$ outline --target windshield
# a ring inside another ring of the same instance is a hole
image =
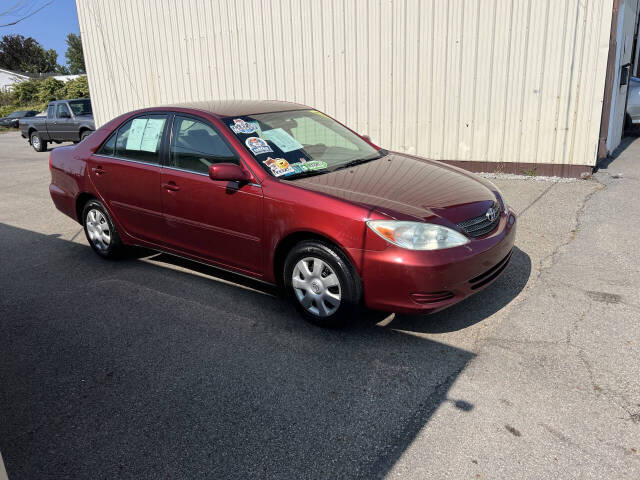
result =
[[[24,117],[27,112],[23,111],[15,111],[17,112],[10,113],[8,116],[8,118],[20,118]]]
[[[84,100],[76,100],[68,102],[75,116],[84,115],[88,115],[92,114],[91,101],[88,99]]]
[[[349,165],[379,158],[382,153],[342,125],[316,110],[297,110],[295,111],[277,112],[229,118],[225,120],[228,126],[267,172],[276,177],[292,178],[319,174],[342,168]]]

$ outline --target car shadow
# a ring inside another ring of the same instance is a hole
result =
[[[530,277],[532,266],[530,256],[515,246],[508,266],[500,276],[491,285],[461,302],[449,308],[431,315],[396,315],[387,326],[402,330],[427,333],[442,333],[460,330],[482,321],[502,309],[514,299],[525,287]]]
[[[50,152],[60,147],[73,146],[77,144],[73,142],[62,142],[58,143],[52,142],[48,142],[46,152]]]
[[[463,329],[479,322],[494,314],[516,298],[526,285],[531,274],[532,266],[530,256],[515,246],[508,266],[498,279],[485,289],[457,304],[435,314],[421,315],[407,315],[365,310],[359,319],[353,320],[347,329],[356,331],[384,321],[384,327],[424,333],[444,333]],[[170,266],[186,269],[206,275],[213,279],[228,282],[240,288],[247,288],[274,296],[282,296],[280,291],[274,286],[214,267],[178,257],[145,249],[137,249],[131,258],[144,258],[159,265]]]
[[[466,414],[474,410],[474,398],[450,398],[448,389],[475,354],[459,348],[376,324],[375,315],[344,330],[324,330],[301,321],[294,309],[277,296],[272,287],[207,266],[142,250],[124,261],[104,261],[87,246],[0,223],[1,272],[0,316],[3,320],[3,334],[0,338],[0,403],[0,446],[10,478],[41,478],[52,472],[62,477],[158,478],[384,478],[438,408],[454,408]],[[429,319],[394,319],[408,330],[426,322],[429,331],[460,329],[501,308],[527,282],[523,277],[515,288],[499,282],[457,310],[466,320],[440,314]],[[505,277],[528,276],[527,255],[517,250]]]

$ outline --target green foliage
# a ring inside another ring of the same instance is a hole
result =
[[[5,116],[16,110],[31,110],[42,111],[46,109],[47,103],[53,100],[77,98],[89,98],[89,89],[86,75],[66,82],[59,81],[52,77],[41,79],[33,79],[17,83],[13,85],[13,91],[9,92],[0,92],[0,116]]]
[[[69,33],[66,40],[67,46],[67,50],[65,54],[69,68],[69,72],[72,74],[82,74],[86,73],[82,44],[80,36],[72,33]]]
[[[3,90],[0,90],[0,107],[2,107],[13,104],[14,100],[14,96],[12,92]]]
[[[13,94],[15,99],[13,103],[20,104],[26,104],[35,101],[38,93],[40,80],[29,80],[25,81],[19,82],[13,85]]]
[[[57,67],[57,53],[54,49],[45,50],[33,37],[25,37],[21,35],[11,34],[13,35],[4,35],[0,41],[0,68],[21,72],[30,73],[46,73],[55,72]]]
[[[47,102],[65,97],[66,91],[65,83],[52,77],[49,77],[42,80],[37,83],[37,90],[36,99],[40,102]]]
[[[0,117],[4,117],[16,110],[14,106],[10,105],[6,105],[1,107],[0,108]]]
[[[32,104],[15,106],[17,105],[11,105],[0,107],[0,117],[4,117],[17,110],[33,110],[39,112],[46,110],[48,104],[39,104],[36,103]]]
[[[87,78],[86,76],[81,76],[76,79],[68,81],[65,85],[66,93],[66,98],[89,98],[89,88]]]

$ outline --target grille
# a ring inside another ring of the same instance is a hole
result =
[[[486,214],[473,218],[457,224],[460,229],[469,236],[476,238],[484,235],[495,229],[500,220],[500,207],[495,201],[487,212],[492,210],[495,214],[495,218],[492,222],[488,219]]]

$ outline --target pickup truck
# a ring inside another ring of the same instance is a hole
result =
[[[21,119],[19,123],[22,137],[26,138],[35,150],[39,152],[46,151],[48,142],[60,143],[70,141],[77,143],[93,133],[95,126],[92,113],[91,103],[89,99],[54,100],[48,104],[46,117],[34,117]]]

